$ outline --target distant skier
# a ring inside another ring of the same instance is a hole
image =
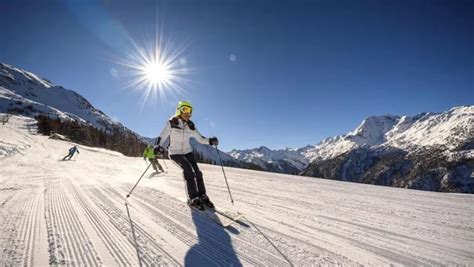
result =
[[[188,205],[199,209],[203,211],[206,206],[214,209],[214,205],[206,194],[205,186],[202,173],[199,169],[197,163],[193,154],[193,150],[190,144],[190,138],[193,137],[200,143],[215,146],[219,145],[217,137],[207,138],[203,137],[197,130],[194,124],[190,119],[192,112],[192,105],[188,102],[184,102],[180,101],[176,109],[176,114],[168,120],[156,142],[155,153],[164,153],[163,145],[168,136],[170,141],[168,149],[169,157],[183,169],[183,174],[186,181],[186,186],[188,197]]]
[[[152,166],[156,173],[160,172],[164,172],[163,168],[162,167],[159,163],[154,152],[153,146],[152,145],[148,145],[146,149],[144,150],[143,155],[144,160],[148,159],[148,160],[152,165]]]
[[[79,151],[76,146],[73,146],[73,147],[69,149],[69,154],[62,159],[64,160],[70,160],[76,152],[79,154]]]

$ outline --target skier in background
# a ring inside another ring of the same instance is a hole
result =
[[[175,116],[171,117],[167,122],[156,142],[155,150],[155,154],[164,152],[163,144],[168,137],[170,141],[168,149],[169,158],[182,168],[188,196],[188,205],[202,210],[206,207],[214,208],[214,205],[206,194],[205,186],[202,173],[199,169],[193,153],[193,150],[190,144],[190,138],[193,137],[200,143],[215,146],[219,145],[217,137],[207,138],[203,137],[197,130],[194,124],[190,119],[193,108],[189,102],[184,102],[180,101],[177,106]]]
[[[73,147],[69,149],[69,154],[63,158],[63,160],[67,160],[65,159],[70,160],[72,158],[76,151],[79,155],[79,151],[76,146],[73,146]]]
[[[150,143],[150,146],[149,144],[145,150],[144,149],[143,156],[144,160],[148,159],[148,160],[152,165],[152,166],[156,173],[160,172],[164,172],[163,168],[162,167],[159,163],[154,152],[153,146]]]

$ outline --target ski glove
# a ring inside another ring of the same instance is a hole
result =
[[[213,146],[217,146],[219,143],[218,138],[216,137],[211,137],[209,140],[209,145]]]
[[[161,146],[156,145],[156,147],[155,145],[153,151],[155,155],[158,154],[163,154],[164,152],[164,148]]]

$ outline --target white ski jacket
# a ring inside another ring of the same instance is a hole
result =
[[[205,144],[209,144],[209,139],[202,136],[195,127],[192,121],[185,122],[180,118],[176,116],[170,118],[166,124],[159,137],[156,144],[162,147],[168,137],[169,137],[168,155],[186,154],[194,151],[190,144],[190,138],[193,137],[200,143]]]

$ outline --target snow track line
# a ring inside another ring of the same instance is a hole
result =
[[[65,240],[66,249],[68,249],[68,257],[71,261],[70,264],[85,264],[85,263],[83,258],[78,258],[82,255],[85,256],[81,248],[82,241],[76,237],[76,233],[75,229],[72,229],[72,225],[76,222],[70,222],[67,217],[65,213],[63,205],[63,201],[60,197],[58,193],[58,183],[53,188],[54,196],[54,209],[56,212],[56,217],[58,221],[59,234],[63,237],[64,242]]]
[[[24,201],[24,198],[20,198],[13,202],[11,202],[15,204],[13,207],[17,212],[16,216],[8,216],[5,224],[3,228],[4,234],[2,244],[4,241],[4,246],[2,249],[1,262],[3,262],[6,266],[11,265],[17,265],[21,264],[24,252],[24,243],[21,238],[22,233],[21,229],[25,224],[27,220],[25,218],[27,213],[25,210],[30,205],[31,201]]]
[[[233,263],[228,260],[234,257],[228,256],[227,257],[228,251],[220,251],[216,246],[210,244],[215,244],[220,242],[218,238],[213,237],[213,232],[208,231],[204,239],[204,242],[199,242],[195,232],[195,227],[190,218],[189,213],[187,215],[176,218],[177,213],[177,209],[168,209],[165,214],[174,215],[172,219],[168,218],[162,211],[142,203],[138,203],[144,208],[150,212],[154,217],[151,219],[163,227],[169,232],[175,236],[185,244],[191,247],[198,243],[201,247],[195,251],[199,253],[204,257],[214,262],[219,265],[228,265]],[[206,221],[203,217],[200,223],[209,223],[209,227],[220,227],[211,222]],[[117,196],[122,195],[111,188],[107,188],[108,191]],[[185,224],[188,228],[185,227],[179,223]],[[253,262],[250,258],[248,262]],[[159,205],[159,202],[154,204]],[[183,204],[180,201],[179,204]],[[160,207],[164,207],[161,204]],[[222,245],[225,246],[224,242]],[[257,264],[258,262],[253,263]]]
[[[308,195],[318,195],[320,194],[327,195],[327,190],[338,194],[336,195],[344,195],[351,199],[357,199],[362,190],[364,190],[365,198],[371,202],[377,202],[384,201],[391,204],[399,204],[404,205],[408,203],[406,195],[416,196],[417,202],[409,202],[412,207],[415,206],[422,208],[426,206],[435,207],[440,210],[459,209],[465,213],[467,208],[473,208],[467,204],[463,209],[450,204],[446,199],[437,200],[436,197],[437,192],[430,192],[431,194],[427,195],[426,192],[408,189],[384,187],[365,184],[357,184],[355,188],[353,184],[340,181],[334,181],[327,179],[299,176],[295,176],[296,181],[292,181],[292,184],[307,185],[307,187],[302,187],[294,188],[291,195],[298,199],[303,199]],[[229,176],[232,177],[240,177],[240,179],[234,179],[234,182],[249,180],[249,177],[254,177],[254,179],[260,179],[269,180],[266,176],[253,173],[249,170],[233,170]],[[283,183],[283,188],[288,182],[284,174],[271,173],[273,179],[280,179]],[[277,186],[276,190],[279,191],[285,189]],[[356,192],[353,190],[357,187],[360,190]],[[245,182],[240,183],[245,186]],[[466,198],[471,198],[467,194]],[[467,199],[463,202],[468,203]],[[392,194],[396,192],[401,194]]]
[[[295,266],[294,265],[282,251],[267,237],[251,220],[247,219],[247,220],[261,235],[262,236],[263,236],[274,249],[288,262],[291,267]]]
[[[394,261],[395,262],[400,262],[404,264],[411,264],[415,263],[418,265],[423,264],[422,262],[418,261],[418,259],[422,260],[431,264],[440,264],[434,261],[413,255],[412,254],[413,258],[405,257],[401,255],[406,252],[401,251],[400,250],[398,254],[366,244],[350,238],[345,238],[349,241],[355,245],[369,251],[376,251],[377,255],[385,256],[386,258]],[[269,209],[268,208],[277,210],[277,212],[282,213],[280,212],[293,213],[285,207],[278,205],[273,205],[265,208]],[[339,236],[337,237],[343,238],[343,236],[334,232],[329,231],[318,228],[313,228],[316,230],[320,230],[330,235]],[[276,200],[274,199],[280,200],[281,197],[262,195],[266,198]],[[326,219],[333,219],[336,221],[342,221],[335,218],[327,217],[326,215]],[[280,235],[284,235],[284,234],[276,232]],[[243,194],[252,194],[246,192]],[[310,209],[303,211],[306,212],[310,210]],[[264,227],[267,230],[273,231],[269,229]],[[293,214],[294,216],[299,214]],[[305,216],[306,218],[309,214]],[[314,216],[319,216],[318,214]],[[343,221],[346,223],[351,223]],[[275,223],[280,223],[279,221]],[[290,238],[294,238],[289,236],[288,236]]]
[[[80,248],[83,252],[89,265],[97,265],[102,263],[93,247],[92,248],[92,243],[81,223],[74,210],[70,202],[65,193],[64,189],[59,192],[63,201],[61,202],[66,212],[66,217],[73,229],[72,233],[76,235],[77,240],[82,240]]]
[[[64,251],[58,250],[59,254],[63,257],[62,261],[66,264],[73,264],[78,261],[74,258],[75,255],[79,255],[77,250],[70,244],[70,239],[66,234],[64,228],[66,224],[63,219],[61,211],[58,206],[58,202],[56,190],[57,183],[54,184],[50,185],[49,190],[50,188],[52,211],[52,217],[54,225],[51,227],[55,227],[55,239],[57,248],[61,248],[64,247]],[[53,264],[57,264],[54,261]],[[71,250],[74,249],[74,251]]]
[[[305,215],[304,216],[306,220],[301,220],[303,225],[309,221],[320,222],[315,219],[315,216],[338,224],[347,227],[347,231],[356,229],[366,233],[370,233],[372,238],[378,237],[383,239],[378,239],[383,242],[389,241],[384,239],[389,239],[393,243],[399,243],[398,247],[407,244],[407,240],[412,242],[416,242],[413,249],[411,249],[412,252],[419,247],[423,247],[425,250],[429,245],[429,249],[432,250],[434,255],[441,253],[445,254],[448,251],[453,254],[467,259],[474,260],[474,255],[473,255],[467,251],[456,250],[448,246],[441,246],[437,243],[406,235],[389,231],[376,227],[374,227],[358,223],[327,216],[316,213]],[[304,210],[299,209],[290,210],[290,216],[295,216],[298,214],[304,214]],[[422,252],[415,254],[411,254],[414,258],[418,257],[425,261],[431,262],[428,258],[424,258],[416,255],[421,255],[424,253]],[[273,205],[283,210],[287,210],[284,206],[278,205]],[[291,212],[295,212],[295,214],[291,214]],[[432,261],[432,264],[437,262]]]
[[[439,264],[439,263],[423,257],[410,254],[408,254],[412,257],[406,257],[407,252],[393,249],[394,252],[390,251],[370,245],[366,243],[347,237],[336,232],[327,230],[317,227],[311,226],[306,222],[300,222],[300,224],[314,230],[320,231],[349,241],[355,245],[361,248],[368,248],[368,251],[379,251],[376,255],[387,255],[387,258],[396,262],[397,262],[397,259],[402,259],[404,264],[410,263],[410,261],[418,263],[416,265],[423,264],[421,261],[427,262],[432,265],[435,264]],[[319,216],[326,219],[330,221],[335,221],[338,223],[342,223],[347,224],[353,227],[356,226],[353,223],[342,220],[336,218],[321,216]],[[377,235],[384,238],[388,238],[380,233],[380,230],[377,234],[377,229],[372,228],[364,226],[365,230],[372,230],[373,234]],[[276,210],[284,211],[288,211],[285,207],[277,205],[271,206],[276,208]],[[395,235],[394,233],[386,232],[385,230],[385,234]],[[401,245],[405,244],[402,241]],[[381,241],[386,241],[385,239]],[[393,255],[400,255],[396,256]]]
[[[416,208],[417,212],[416,214],[412,214],[412,216],[409,216],[410,214],[403,213],[395,215],[389,212],[383,208],[387,206],[383,206],[377,205],[367,206],[364,202],[365,206],[370,209],[370,212],[364,211],[368,214],[373,214],[380,215],[382,214],[386,217],[390,217],[395,220],[406,219],[406,220],[415,221],[426,224],[432,225],[437,227],[441,227],[455,229],[463,231],[470,231],[474,230],[474,228],[470,227],[458,227],[446,225],[446,222],[438,218],[439,214],[435,213],[431,210],[424,210],[424,207]],[[343,203],[338,205],[342,210],[344,209],[348,211],[360,211],[360,203]],[[412,204],[404,203],[398,203],[398,207],[404,208]],[[471,226],[474,220],[467,220],[466,218],[462,218],[464,223],[470,223]],[[466,214],[467,211],[463,210],[461,214]],[[418,218],[413,217],[413,215],[417,215]],[[448,211],[451,209],[447,208],[446,210]],[[474,214],[473,211],[469,213]],[[391,203],[392,206],[395,203]],[[414,209],[411,206],[410,209]]]
[[[198,241],[193,232],[186,229],[178,223],[166,218],[160,212],[159,216],[159,220],[156,218],[152,218],[152,220],[161,226],[185,244],[191,247],[197,243]],[[200,250],[197,251],[204,257],[212,261],[218,266],[220,262],[211,255],[211,258]],[[108,190],[111,194],[120,198],[121,194],[114,190],[109,188],[101,188],[104,190]],[[158,215],[156,214],[152,212],[153,215]],[[130,203],[129,206],[134,207],[130,205]],[[209,248],[212,249],[214,248]]]
[[[352,222],[339,219],[334,216],[327,216],[311,210],[307,202],[301,201],[297,201],[298,203],[302,203],[302,207],[298,207],[290,211],[283,205],[274,204],[269,207],[265,207],[266,209],[274,207],[279,208],[279,212],[283,211],[289,214],[289,216],[296,216],[305,218],[310,220],[314,220],[314,217],[319,217],[327,220],[340,222],[351,226],[360,227],[382,237],[386,237],[387,234],[392,236],[392,240],[396,241],[396,240],[400,241],[402,245],[407,242],[399,238],[404,238],[416,242],[421,242],[430,245],[430,248],[436,251],[444,254],[447,250],[454,254],[467,258],[472,258],[467,251],[463,252],[452,248],[446,245],[441,248],[440,249],[439,244],[418,238],[402,234],[399,234],[381,229],[382,228]],[[434,223],[430,220],[413,219],[409,218],[409,219],[414,220],[427,225],[434,226],[429,228],[430,229],[434,227],[442,227],[446,232],[450,232],[458,228],[438,223]],[[277,199],[281,201],[281,203],[287,203],[289,200],[285,198],[264,196],[270,199]],[[385,212],[382,213],[396,220],[401,220],[398,216]],[[357,210],[355,206],[349,209],[349,211]],[[254,205],[253,203],[249,203],[250,205]],[[459,230],[464,232],[466,230]]]
[[[30,199],[30,204],[27,210],[28,213],[26,218],[27,224],[26,222],[25,226],[23,230],[22,229],[23,235],[20,240],[25,240],[25,251],[22,262],[22,265],[27,265],[29,259],[31,265],[33,265],[33,261],[34,255],[33,256],[35,242],[36,230],[36,226],[38,223],[38,210],[39,202],[38,195],[35,196]]]
[[[212,235],[205,237],[206,241],[204,242],[198,242],[198,239],[193,231],[189,230],[193,228],[189,228],[187,229],[173,220],[172,220],[165,215],[159,211],[148,206],[141,204],[142,208],[143,207],[154,216],[152,220],[159,224],[163,227],[169,232],[176,236],[177,238],[190,247],[194,246],[194,245],[199,243],[201,247],[196,251],[204,257],[212,261],[218,265],[226,265],[233,264],[228,261],[232,258],[228,255],[229,251],[222,251],[214,246],[210,245],[210,243],[216,243],[208,241],[213,239]],[[207,223],[203,217],[201,223]],[[214,227],[220,227],[219,225]],[[215,241],[219,241],[216,238]]]
[[[65,193],[61,183],[54,183],[49,186],[47,193],[49,192],[46,204],[50,218],[47,220],[50,243],[50,264],[75,264],[92,266],[96,266],[102,263],[97,253],[92,246],[92,244],[79,219],[75,213],[68,198]]]
[[[2,244],[0,252],[0,265],[27,265],[32,266],[34,263],[36,244],[39,240],[40,211],[38,209],[42,202],[42,192],[35,188],[28,188],[26,192],[25,190],[18,191],[18,197],[14,196],[11,203],[15,204],[7,210],[12,211],[16,216],[7,215],[8,219],[2,227],[2,234],[0,234],[0,244]],[[7,237],[3,235],[7,233]]]
[[[169,205],[164,205],[157,201],[152,204],[154,205],[146,204],[142,201],[148,202],[143,194],[137,194],[138,198],[142,200],[139,203],[141,206],[154,215],[153,219],[158,223],[162,225],[166,225],[166,228],[186,244],[190,246],[198,241],[195,232],[187,229],[195,229],[195,226],[188,213],[180,212],[182,210],[190,210],[182,202],[177,200],[173,203]],[[232,242],[235,246],[234,251],[242,259],[254,265],[277,266],[287,265],[287,262],[279,257],[265,250],[258,247],[249,240],[242,239],[237,236],[233,236]],[[200,230],[203,234],[202,238],[200,245],[210,249],[218,253],[224,254],[214,249],[221,242],[220,238],[210,229],[205,228]],[[173,202],[173,197],[166,195],[161,195],[160,192],[151,190],[160,196],[160,200],[169,201]],[[214,227],[220,227],[209,221],[209,228]],[[184,224],[186,228],[176,223],[177,222]],[[174,220],[169,219],[166,215],[171,216]],[[179,207],[182,209],[170,208],[171,207]],[[204,217],[202,222],[207,223]],[[189,236],[194,236],[190,241]],[[107,190],[116,191],[110,188]],[[218,264],[227,264],[222,262]],[[115,194],[120,195],[117,191]],[[237,247],[240,251],[236,250]]]
[[[347,241],[354,246],[373,253],[374,254],[380,256],[393,262],[402,264],[406,266],[424,266],[428,261],[431,266],[439,265],[439,263],[425,259],[425,263],[415,258],[407,257],[399,253],[393,252],[389,250],[371,245],[366,243],[361,242],[352,238],[347,237],[324,230],[320,229],[316,229],[327,234],[330,234]],[[405,252],[400,252],[403,253]]]
[[[134,225],[138,238],[139,247],[144,265],[154,265],[158,264],[173,265],[182,265],[175,259],[158,244],[151,235],[147,233],[144,229],[134,222]],[[121,210],[109,199],[101,192],[97,189],[92,189],[88,191],[92,199],[96,199],[95,203],[103,210],[105,211],[110,220],[121,233],[129,240],[130,244],[133,244],[133,238],[131,235],[130,224],[127,215]],[[151,252],[145,251],[145,248],[149,249],[151,247]],[[146,247],[142,246],[145,244],[149,246]]]
[[[70,187],[77,202],[80,204],[84,211],[86,216],[96,232],[97,232],[103,243],[107,247],[108,251],[117,262],[117,264],[124,265],[133,265],[134,262],[130,262],[128,259],[134,256],[133,252],[130,246],[126,246],[121,242],[126,241],[128,244],[128,240],[125,239],[117,228],[109,222],[107,218],[97,212],[87,200],[82,193],[80,193],[71,183]]]
[[[308,192],[296,192],[292,193],[291,198],[287,197],[283,197],[278,194],[263,194],[266,192],[252,190],[251,188],[246,188],[240,191],[237,187],[236,191],[240,194],[247,194],[247,196],[253,196],[257,194],[261,197],[273,200],[277,199],[283,201],[283,203],[288,203],[288,201],[296,202],[301,204],[307,207],[312,205],[312,204],[300,199],[305,199]],[[407,199],[392,197],[394,196],[379,196],[379,198],[374,197],[374,195],[370,195],[366,197],[379,201],[383,200],[387,203],[389,203],[392,205],[396,203],[398,206],[403,207],[410,203],[410,207],[416,206],[421,209],[425,208],[425,205],[431,207],[435,206],[431,200],[427,197],[423,197],[427,199],[427,200],[421,203],[418,202],[414,203],[407,201]],[[441,208],[439,210],[448,210],[457,209],[463,214],[468,210],[464,208],[459,208],[452,205],[436,206]],[[433,225],[445,227],[446,225],[438,222],[434,224],[433,220],[426,221],[415,218],[409,217],[407,219],[420,221],[421,222],[433,224]],[[377,208],[377,214],[383,213],[388,216],[391,216],[395,219],[399,219],[399,216],[395,216],[392,214],[388,213],[384,210],[375,206],[372,208]],[[355,195],[354,193],[346,190],[339,190],[332,188],[331,190],[341,191],[341,193],[351,196]],[[355,205],[345,206],[349,203],[343,203],[346,208],[350,210],[358,210],[359,206]],[[211,184],[207,187],[217,190],[222,190],[218,187],[214,188],[214,185]],[[337,206],[341,206],[340,204]]]
[[[279,243],[279,250],[285,249],[285,255],[291,254],[291,250],[298,249],[298,254],[302,253],[299,251],[304,251],[309,254],[306,260],[313,259],[315,258],[314,255],[318,255],[317,261],[311,262],[311,265],[321,265],[321,260],[327,261],[323,263],[323,265],[327,264],[334,265],[340,265],[339,261],[345,260],[344,264],[348,264],[351,265],[355,264],[352,260],[346,259],[342,256],[325,248],[316,245],[306,240],[301,239],[294,236],[295,232],[299,232],[300,229],[294,229],[292,233],[284,233],[280,231],[277,231],[265,226],[257,224],[260,229],[260,232],[266,232],[265,237],[259,233],[248,233],[254,241],[258,236],[267,239],[271,234],[271,238],[269,238],[273,244]],[[307,266],[308,262],[304,262],[302,263],[295,263],[296,267],[297,266],[302,264]],[[247,216],[245,219],[249,224],[251,219],[254,220],[253,216],[250,220]],[[305,232],[304,235],[307,236],[312,236],[312,233]],[[325,254],[326,256],[325,258],[321,259],[320,253],[321,254]],[[333,260],[329,261],[327,258],[328,255]]]
[[[57,240],[58,236],[56,233],[56,229],[52,226],[55,225],[55,218],[51,208],[51,204],[49,204],[51,201],[51,194],[48,192],[52,189],[45,189],[44,198],[45,206],[44,204],[45,214],[45,219],[46,223],[48,240],[49,252],[49,264],[65,264],[64,256],[62,252],[58,251],[57,247],[59,242]]]

